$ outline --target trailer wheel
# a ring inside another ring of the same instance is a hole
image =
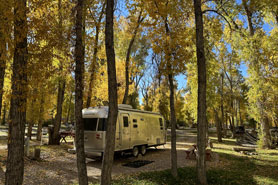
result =
[[[144,156],[146,154],[147,150],[146,145],[142,145],[140,149],[141,154]]]
[[[138,157],[139,153],[139,150],[137,146],[134,146],[132,152],[132,153],[134,157]]]

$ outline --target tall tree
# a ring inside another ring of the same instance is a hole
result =
[[[171,115],[170,113],[171,129],[171,172],[174,178],[175,176],[175,179],[178,175],[177,168],[177,158],[176,141],[176,114],[175,109],[174,88],[173,77],[172,73],[169,73],[168,76],[169,85],[170,89],[170,109]]]
[[[114,156],[115,140],[115,136],[117,116],[118,112],[117,97],[117,86],[116,71],[115,62],[114,39],[113,21],[114,13],[114,0],[107,0],[106,11],[105,37],[105,44],[107,61],[108,81],[109,110],[108,115],[108,122],[106,136],[106,143],[105,148],[102,165],[101,184],[104,185],[111,185],[111,174],[113,163]]]
[[[171,49],[169,48],[169,44],[170,43],[166,42],[166,52],[165,50],[167,63],[168,73],[168,78],[170,90],[170,113],[171,133],[171,172],[173,176],[173,177],[177,178],[178,174],[177,169],[177,159],[176,140],[176,121],[175,102],[174,95],[173,70],[172,70],[170,65],[171,55]],[[168,22],[167,16],[164,21],[166,36],[167,34],[167,39],[171,40],[170,32]]]
[[[61,125],[62,115],[62,111],[64,99],[65,90],[66,82],[64,78],[62,73],[63,71],[63,63],[60,58],[59,65],[59,70],[58,85],[57,105],[57,109],[55,118],[54,123],[54,128],[52,138],[50,138],[49,143],[50,144],[58,145],[60,142],[60,138],[59,133]],[[63,48],[62,47],[63,46],[62,42],[64,41],[63,36],[63,27],[62,23],[63,19],[62,12],[62,0],[58,0],[58,30],[57,35],[59,39],[59,41],[61,42],[57,43],[57,46],[62,48],[58,48],[59,49]]]
[[[250,61],[249,68],[250,73],[251,71],[251,76],[255,77],[256,79],[254,84],[253,85],[253,89],[256,90],[259,95],[259,96],[256,97],[256,105],[259,113],[259,117],[261,126],[262,136],[262,141],[263,139],[262,146],[264,148],[270,148],[271,146],[271,136],[269,130],[269,118],[267,114],[267,100],[266,93],[260,88],[266,83],[265,80],[264,74],[262,67],[263,66],[258,55],[261,52],[258,50],[262,49],[257,45],[256,46],[256,41],[257,39],[255,33],[256,30],[253,22],[255,14],[258,12],[258,4],[254,1],[243,0],[242,3],[243,8],[245,12],[247,19],[251,44],[253,46],[250,50],[251,55],[250,56],[249,63]],[[256,84],[260,84],[258,89],[257,87],[256,89]],[[252,82],[252,77],[250,81]]]
[[[5,10],[10,8],[7,8],[7,2],[5,1],[3,2],[1,2],[0,9],[0,121],[1,119],[2,102],[4,91],[4,81],[7,59],[7,51],[6,47],[7,41],[6,43],[7,31],[7,17],[6,12]]]
[[[206,149],[206,129],[207,125],[206,108],[206,62],[204,46],[203,25],[203,15],[201,7],[201,0],[194,0],[195,23],[196,29],[196,44],[197,56],[198,78],[198,103],[197,107],[198,111],[197,120],[198,125],[197,128],[198,132],[197,133],[197,170],[198,182],[201,184],[207,184],[206,171],[205,151]]]
[[[126,55],[125,68],[125,91],[123,101],[122,103],[125,104],[127,103],[129,91],[130,79],[129,75],[130,71],[129,68],[130,62],[130,58],[132,47],[134,43],[139,27],[142,22],[144,18],[143,16],[142,18],[142,10],[140,10],[135,27],[133,32],[132,37],[129,43]]]
[[[102,5],[102,8],[96,23],[95,22],[95,27],[96,31],[95,32],[95,36],[93,52],[93,57],[92,62],[90,68],[90,75],[88,91],[87,96],[86,107],[90,107],[91,103],[92,93],[93,84],[96,73],[97,61],[97,57],[99,46],[99,36],[101,29],[101,23],[105,9],[106,3],[105,5],[105,1]],[[91,12],[91,16],[94,17],[94,14],[93,16]],[[94,19],[95,21],[95,18]]]
[[[27,19],[26,12],[27,14],[26,0],[19,0],[14,2],[14,52],[13,65],[12,88],[12,92],[10,112],[9,130],[8,137],[8,153],[6,169],[5,182],[6,185],[14,185],[23,183],[24,165],[24,138],[26,118],[26,111],[27,89],[27,61],[28,57],[27,46]]]
[[[75,72],[75,122],[76,120],[75,128],[75,132],[76,138],[75,136],[76,148],[77,164],[79,183],[81,185],[87,185],[88,183],[87,171],[86,164],[84,146],[84,125],[82,117],[83,99],[83,91],[84,87],[83,83],[84,63],[84,59],[85,51],[84,46],[83,35],[85,34],[84,15],[85,0],[78,0],[76,7],[77,14],[76,12],[75,32],[76,36],[75,51],[74,56],[75,54],[75,61],[76,65]]]

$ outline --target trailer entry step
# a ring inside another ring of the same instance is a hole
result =
[[[138,161],[133,161],[122,165],[125,166],[134,168],[138,168],[151,163],[155,161],[141,160],[136,160]]]

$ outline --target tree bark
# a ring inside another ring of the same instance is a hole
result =
[[[62,115],[62,110],[64,98],[65,88],[65,83],[67,83],[63,80],[60,80],[59,83],[58,91],[57,104],[57,112],[55,116],[54,124],[54,128],[52,140],[53,141],[49,140],[52,141],[48,143],[51,145],[59,145],[60,143],[60,138],[59,133],[61,125]]]
[[[30,122],[29,121],[28,126],[27,137],[31,140],[32,138],[32,131],[35,120],[34,119],[34,115],[35,109],[34,111],[35,106],[34,106],[36,99],[32,98],[31,107],[31,117],[32,115]]]
[[[261,128],[263,136],[263,144],[262,148],[266,148],[267,149],[271,148],[271,136],[269,130],[269,120],[266,114],[261,120]]]
[[[6,167],[5,182],[6,185],[20,185],[23,183],[24,165],[24,138],[26,118],[26,111],[27,89],[27,61],[28,57],[27,46],[27,23],[26,14],[27,10],[26,5],[26,0],[18,0],[14,2],[14,55],[13,64],[12,87],[12,91],[10,113],[9,127],[8,142],[8,154]]]
[[[207,184],[206,171],[205,151],[206,147],[206,129],[207,125],[206,110],[206,61],[204,47],[203,24],[203,20],[201,6],[201,0],[194,0],[195,26],[196,24],[196,44],[197,56],[198,78],[198,103],[197,107],[198,111],[197,120],[198,125],[197,128],[198,131],[197,136],[197,172],[198,180],[199,184]]]
[[[177,168],[177,158],[176,141],[176,119],[175,110],[174,93],[174,89],[173,78],[172,74],[169,74],[168,77],[170,89],[170,100],[171,122],[171,172],[174,178],[175,176],[175,179],[178,175]]]
[[[173,176],[173,177],[177,178],[178,174],[177,169],[177,160],[176,141],[176,123],[175,106],[175,102],[174,95],[175,97],[174,91],[173,76],[171,66],[171,55],[170,51],[169,44],[170,43],[166,42],[166,46],[167,50],[166,52],[167,58],[168,78],[170,90],[170,111],[171,129],[171,173]],[[169,30],[168,20],[166,16],[165,21],[165,29],[167,37],[171,38],[170,29]]]
[[[44,98],[44,94],[42,91],[41,96],[40,104],[39,117],[38,123],[37,136],[37,141],[41,141],[42,137],[42,126],[43,122],[44,106],[44,101],[45,103]]]
[[[71,105],[72,97],[72,93],[70,90],[70,96],[68,109],[66,119],[66,123],[68,124],[70,114],[71,110]]]
[[[87,171],[86,164],[84,146],[84,125],[82,117],[83,99],[83,91],[84,87],[83,83],[84,63],[84,57],[85,53],[84,40],[83,34],[85,34],[85,25],[83,25],[85,21],[84,13],[85,4],[84,0],[78,0],[77,2],[76,9],[77,13],[76,14],[75,33],[76,33],[75,56],[76,67],[75,70],[75,122],[76,120],[75,127],[75,135],[77,163],[78,174],[79,184],[82,185],[87,185],[88,183]]]
[[[246,0],[242,0],[243,6],[245,10],[247,16],[248,24],[249,31],[251,36],[253,36],[255,32],[252,22],[252,16],[253,14],[250,10],[247,4]]]
[[[6,113],[7,105],[8,104],[4,103],[4,107],[3,114],[2,123],[0,124],[5,125],[6,121]]]
[[[4,89],[4,81],[6,66],[6,55],[5,57],[6,49],[6,43],[5,34],[4,29],[5,31],[5,27],[4,20],[3,22],[5,15],[4,16],[4,11],[1,7],[0,14],[0,48],[0,119],[1,121],[2,100],[4,92],[3,87]]]
[[[219,119],[218,112],[217,110],[214,110],[215,120],[216,125],[217,133],[218,142],[222,142],[222,135],[221,124]]]
[[[107,0],[106,13],[105,37],[105,42],[107,61],[108,81],[109,103],[108,122],[106,134],[106,142],[102,165],[101,181],[101,185],[111,185],[111,174],[113,163],[114,156],[115,140],[115,135],[117,116],[118,112],[117,97],[117,88],[116,71],[115,62],[114,39],[113,21],[114,11],[114,0]]]
[[[243,122],[241,112],[240,103],[240,99],[238,103],[239,115],[240,125],[243,125]]]
[[[126,104],[127,102],[129,90],[130,81],[129,78],[129,72],[130,58],[131,50],[135,40],[140,24],[141,23],[143,19],[141,18],[142,12],[141,10],[140,13],[138,17],[137,24],[137,25],[133,33],[132,39],[130,41],[127,51],[125,65],[125,79],[126,83],[124,96],[122,104]]]
[[[221,73],[221,131],[222,131],[224,127],[224,137],[226,137],[227,133],[226,134],[227,127],[226,125],[226,129],[224,125],[225,125],[225,121],[224,118],[225,120],[224,116],[225,118],[224,113],[224,75],[225,74]]]
[[[98,45],[99,38],[100,24],[104,13],[105,7],[105,3],[104,3],[99,17],[98,20],[96,27],[96,33],[94,47],[93,58],[90,70],[90,77],[88,91],[86,105],[87,108],[90,107],[91,103],[92,91],[93,83],[95,75],[97,61]]]
[[[5,74],[6,64],[5,60],[3,60],[1,59],[1,55],[2,55],[0,51],[0,119],[1,121],[2,106],[2,102],[4,91],[4,78]]]

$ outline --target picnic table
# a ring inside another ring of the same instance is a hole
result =
[[[193,156],[196,157],[196,153],[195,153],[197,150],[197,145],[192,145],[189,149],[185,150],[186,154],[186,159],[189,159],[191,154]]]
[[[61,144],[63,140],[65,143],[67,143],[66,138],[66,137],[70,137],[74,138],[75,137],[75,133],[72,131],[60,131],[59,134],[61,139],[60,140]]]
[[[194,157],[195,159],[197,155],[197,145],[193,144],[189,149],[185,150],[186,154],[186,159],[190,159],[190,155]],[[205,154],[206,160],[211,160],[212,157],[211,153],[211,149],[207,149],[206,147]]]

